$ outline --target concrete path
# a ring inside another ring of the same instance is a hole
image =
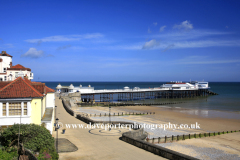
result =
[[[107,131],[99,129],[74,129],[67,129],[65,134],[61,134],[61,128],[58,132],[58,138],[66,138],[76,146],[78,147],[78,150],[74,152],[63,153],[59,153],[60,160],[82,160],[80,159],[88,160],[103,159],[107,160],[111,160],[126,159],[124,160],[133,159],[144,160],[149,159],[153,160],[158,159],[166,159],[146,151],[120,140],[121,134],[126,131],[125,129],[121,130],[117,129],[112,132]],[[56,99],[57,113],[56,115],[60,122],[65,126],[65,124],[78,124],[82,125],[87,126],[87,124],[79,120],[67,113],[63,107],[61,100],[59,100],[57,96]],[[56,139],[56,131],[54,131],[53,135]]]

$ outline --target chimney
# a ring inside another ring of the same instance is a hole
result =
[[[12,62],[10,62],[10,69],[12,66]]]

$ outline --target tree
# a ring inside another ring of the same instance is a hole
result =
[[[19,140],[22,145],[26,148],[35,152],[39,152],[41,155],[41,152],[46,152],[46,147],[52,159],[58,159],[58,155],[56,152],[54,145],[54,139],[48,130],[44,127],[34,124],[21,124],[20,127],[20,136]],[[1,135],[1,144],[6,147],[15,146],[19,145],[18,144],[18,143],[19,124],[14,124],[13,126],[3,130],[2,134]]]

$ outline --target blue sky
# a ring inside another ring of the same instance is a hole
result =
[[[240,1],[226,0],[206,0],[182,1],[176,0],[163,1],[157,0],[101,0],[63,1],[59,0],[43,1],[12,1],[0,0],[1,7],[0,48],[13,56],[13,65],[21,64],[32,69],[35,81],[187,81],[191,80],[220,81],[240,81],[240,9]]]

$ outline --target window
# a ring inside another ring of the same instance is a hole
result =
[[[4,81],[7,81],[7,76],[4,76]]]
[[[1,79],[0,77],[0,81],[3,81],[2,77]]]
[[[6,72],[6,68],[4,68],[4,72]]]
[[[19,103],[9,103],[9,116],[21,115],[21,109],[22,111],[21,106],[21,102],[17,102]]]
[[[24,115],[27,115],[27,102],[24,102]]]
[[[6,103],[3,103],[2,110],[2,116],[6,116]]]
[[[23,116],[27,116],[28,114],[27,102],[24,102],[22,107],[21,103],[22,104],[21,102],[16,102],[12,103],[10,102],[8,106],[8,116],[18,116],[22,115]],[[2,103],[2,116],[7,116],[7,103]],[[23,115],[22,112],[22,108],[23,110]]]
[[[15,76],[17,79],[18,75],[18,72],[15,72]]]

